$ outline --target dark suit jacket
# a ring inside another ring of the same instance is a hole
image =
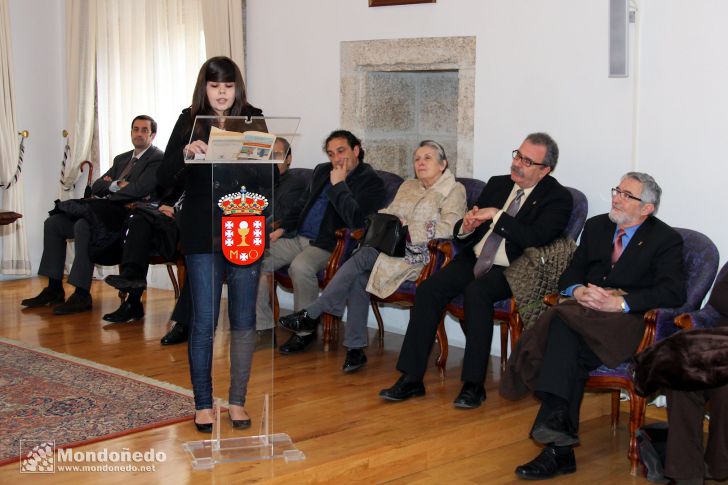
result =
[[[107,198],[112,201],[131,202],[141,199],[149,195],[156,189],[156,172],[163,159],[164,152],[154,146],[150,146],[125,178],[130,183],[115,193],[109,191],[110,182],[104,180],[105,175],[111,177],[112,181],[118,180],[125,167],[130,163],[133,155],[133,150],[121,154],[115,157],[111,168],[92,184],[92,195]]]
[[[509,261],[513,261],[521,255],[525,248],[544,246],[562,234],[569,220],[573,205],[571,193],[551,176],[547,174],[534,188],[514,218],[504,212],[499,218],[494,231],[506,240],[505,248]],[[490,177],[476,204],[479,208],[488,207],[503,207],[514,185],[509,175]],[[470,251],[483,237],[490,228],[491,222],[482,223],[471,235],[463,239],[457,238],[463,220],[459,220],[454,227],[454,242],[460,246],[461,252]]]
[[[331,252],[336,244],[335,230],[346,227],[353,229],[364,227],[366,216],[375,212],[382,207],[385,200],[386,190],[382,180],[371,166],[362,162],[347,176],[345,181],[330,188],[327,194],[329,201],[321,223],[319,233],[312,245]],[[316,201],[324,187],[330,179],[332,164],[328,162],[320,164],[315,168],[310,185],[283,221],[282,226],[287,232],[299,228],[304,221],[308,212]]]
[[[591,283],[602,287],[622,289],[627,292],[625,298],[631,312],[642,313],[653,308],[680,306],[686,299],[685,276],[682,254],[683,242],[681,236],[673,229],[655,217],[648,217],[633,236],[620,258],[612,269],[611,264],[612,242],[617,225],[610,221],[606,213],[587,220],[578,247],[570,264],[560,278],[559,286],[561,290],[573,285]]]
[[[307,186],[306,181],[301,177],[294,174],[287,170],[280,178],[274,189],[273,199],[274,203],[273,210],[273,218],[276,222],[284,220],[286,216],[296,204],[306,190]]]

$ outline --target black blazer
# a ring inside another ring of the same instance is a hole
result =
[[[219,252],[221,247],[221,219],[223,214],[217,203],[220,197],[240,190],[243,184],[249,192],[262,193],[270,193],[272,184],[278,179],[278,169],[271,163],[219,164],[205,164],[185,165],[183,149],[190,141],[194,121],[191,117],[188,107],[180,115],[170,136],[163,160],[157,172],[157,180],[159,185],[168,190],[174,187],[180,176],[184,187],[184,201],[178,217],[180,229],[180,240],[183,252],[187,254]],[[249,105],[241,116],[262,116],[262,110]],[[195,134],[192,140],[208,138],[209,126],[206,133]]]
[[[527,247],[537,247],[545,245],[563,234],[571,214],[573,203],[571,193],[551,176],[547,174],[534,188],[514,218],[504,212],[500,217],[494,231],[506,240],[505,250],[510,263],[518,258]],[[511,192],[514,184],[509,175],[490,177],[476,204],[479,208],[488,207],[502,208]],[[462,253],[472,255],[472,249],[483,237],[489,229],[492,221],[485,222],[466,238],[457,238],[462,224],[462,219],[454,225],[454,242],[459,245]]]
[[[586,223],[579,245],[570,264],[560,278],[559,289],[563,290],[573,285],[591,283],[601,287],[622,289],[627,292],[625,299],[630,308],[630,312],[642,313],[654,308],[681,306],[686,299],[685,274],[682,255],[683,241],[680,235],[672,228],[654,216],[648,217],[635,233],[614,267],[611,266],[612,242],[617,225],[609,220],[608,214],[602,214],[589,219]]]
[[[156,183],[156,172],[163,159],[164,153],[155,146],[150,146],[134,166],[126,178],[129,184],[116,192],[109,192],[110,182],[102,179],[108,175],[113,181],[117,180],[133,156],[133,150],[121,154],[115,157],[111,168],[94,182],[91,189],[93,195],[99,197],[105,197],[112,201],[129,202],[139,200],[154,193]]]
[[[274,189],[273,198],[273,217],[274,221],[280,221],[284,220],[289,211],[294,207],[307,188],[305,179],[288,171],[287,171],[280,176],[279,180]]]
[[[312,245],[331,252],[336,244],[335,231],[344,227],[352,229],[360,228],[364,226],[366,216],[375,212],[382,207],[386,197],[386,191],[383,181],[372,167],[364,162],[360,162],[344,181],[331,187],[327,194],[329,201],[321,223],[319,233],[316,239],[312,241]],[[307,214],[330,178],[332,167],[331,162],[325,162],[315,167],[311,182],[308,188],[302,195],[297,204],[293,206],[283,221],[282,226],[287,232],[298,229],[304,221]]]

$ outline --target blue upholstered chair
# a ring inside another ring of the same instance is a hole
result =
[[[514,298],[498,301],[494,306],[494,322],[500,322],[501,348],[501,369],[505,368],[508,353],[507,349],[509,336],[511,343],[511,350],[513,349],[523,330],[523,324]],[[585,224],[588,211],[588,202],[586,196],[580,191],[574,188],[567,187],[572,196],[573,204],[571,215],[563,234],[576,242]],[[447,339],[444,324],[444,316],[438,328],[438,337],[440,354],[436,361],[437,367],[444,371],[448,354]],[[464,302],[462,294],[454,298],[446,307],[446,311],[459,320],[464,330]],[[456,247],[448,241],[438,245],[438,251],[444,254],[447,263],[455,256]]]
[[[715,323],[721,314],[708,302],[704,307],[699,310],[685,313],[678,315],[675,319],[675,326],[683,330],[696,329],[702,329],[713,328]],[[719,272],[715,280],[715,284],[728,278],[728,263],[726,263]]]
[[[337,243],[324,270],[318,273],[319,288],[323,289],[334,276],[337,270],[346,262],[358,245],[358,240],[361,236],[362,230],[353,231],[347,228],[343,228],[336,231]],[[273,302],[274,318],[276,323],[279,318],[279,306],[276,291],[277,285],[289,291],[293,291],[293,284],[288,272],[288,265],[274,272]],[[377,173],[384,182],[386,193],[386,197],[383,203],[383,207],[389,204],[392,200],[403,180],[399,175],[377,169]],[[331,343],[337,340],[338,319],[326,314],[322,317],[323,331],[323,338],[324,350],[328,351]],[[296,169],[310,171],[308,178],[309,183],[313,173],[312,169]]]
[[[680,329],[675,323],[675,316],[698,309],[712,284],[718,268],[719,256],[717,248],[709,238],[698,232],[688,229],[676,228],[684,240],[683,258],[687,279],[687,299],[684,305],[678,308],[661,308],[651,310],[645,314],[645,332],[636,352],[636,354],[656,342],[671,335]],[[630,400],[630,421],[629,425],[630,439],[628,454],[631,467],[631,474],[635,476],[639,460],[636,435],[637,429],[643,425],[646,405],[646,400],[635,392],[632,376],[632,365],[628,360],[613,369],[602,366],[591,372],[586,384],[586,390],[610,391],[612,395],[611,410],[611,424],[614,433],[618,424],[620,397],[620,391],[628,392]]]
[[[380,303],[395,304],[407,308],[411,308],[414,303],[416,288],[433,272],[442,265],[442,258],[434,255],[430,250],[430,261],[425,266],[418,277],[415,281],[406,281],[391,295],[385,298],[380,298],[374,295],[370,295],[370,300],[372,309],[378,324],[378,339],[381,346],[383,343],[383,322],[379,307]],[[471,208],[476,202],[486,183],[477,179],[467,178],[456,178],[457,181],[463,184],[466,190],[466,203],[468,208]]]

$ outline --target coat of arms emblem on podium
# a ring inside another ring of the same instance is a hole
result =
[[[261,213],[268,205],[267,198],[257,193],[247,192],[244,185],[239,192],[226,195],[220,198],[218,205],[224,212],[221,225],[222,233],[222,251],[228,261],[240,265],[248,265],[254,263],[262,257],[265,249],[265,218]]]

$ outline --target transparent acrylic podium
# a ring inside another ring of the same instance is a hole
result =
[[[193,468],[197,470],[212,469],[216,463],[269,460],[269,459],[282,458],[285,462],[305,460],[305,455],[295,447],[290,437],[285,433],[270,434],[268,426],[269,396],[265,394],[259,435],[251,436],[220,438],[221,422],[220,403],[218,399],[215,406],[215,422],[213,426],[213,438],[208,440],[193,441],[184,443],[183,448],[190,454]]]
[[[230,264],[247,265],[262,259],[265,240],[258,231],[261,226],[258,222],[230,224],[228,210],[231,203],[244,215],[247,209],[259,207],[263,194],[268,200],[268,206],[264,214],[267,227],[274,219],[275,182],[278,178],[277,164],[282,163],[295,144],[300,118],[280,117],[234,117],[198,116],[192,128],[189,144],[199,141],[204,142],[206,154],[184,152],[185,164],[189,167],[196,166],[194,173],[201,183],[211,183],[211,218],[219,218],[220,223],[213,219],[211,239],[215,251],[221,251]],[[217,463],[260,461],[281,458],[286,462],[305,460],[305,455],[295,447],[287,433],[273,433],[273,408],[270,398],[273,388],[274,367],[272,361],[274,345],[271,341],[271,374],[268,386],[255,378],[256,386],[248,385],[246,408],[262,402],[261,412],[250,413],[253,423],[259,420],[258,435],[245,435],[252,427],[245,431],[234,429],[226,420],[220,420],[224,404],[220,398],[214,398],[212,438],[183,443],[183,448],[189,453],[193,469],[212,469]],[[220,324],[226,318],[228,306],[220,304]],[[260,186],[257,192],[250,187],[252,179]],[[213,336],[213,363],[215,360],[214,341],[223,339]],[[280,139],[284,140],[288,146],[281,149]],[[219,395],[220,389],[213,389],[213,395]],[[215,376],[214,363],[210,375]],[[212,290],[210,298],[217,299]],[[253,215],[253,219],[235,219],[257,221]],[[228,299],[232,290],[228,286]]]

